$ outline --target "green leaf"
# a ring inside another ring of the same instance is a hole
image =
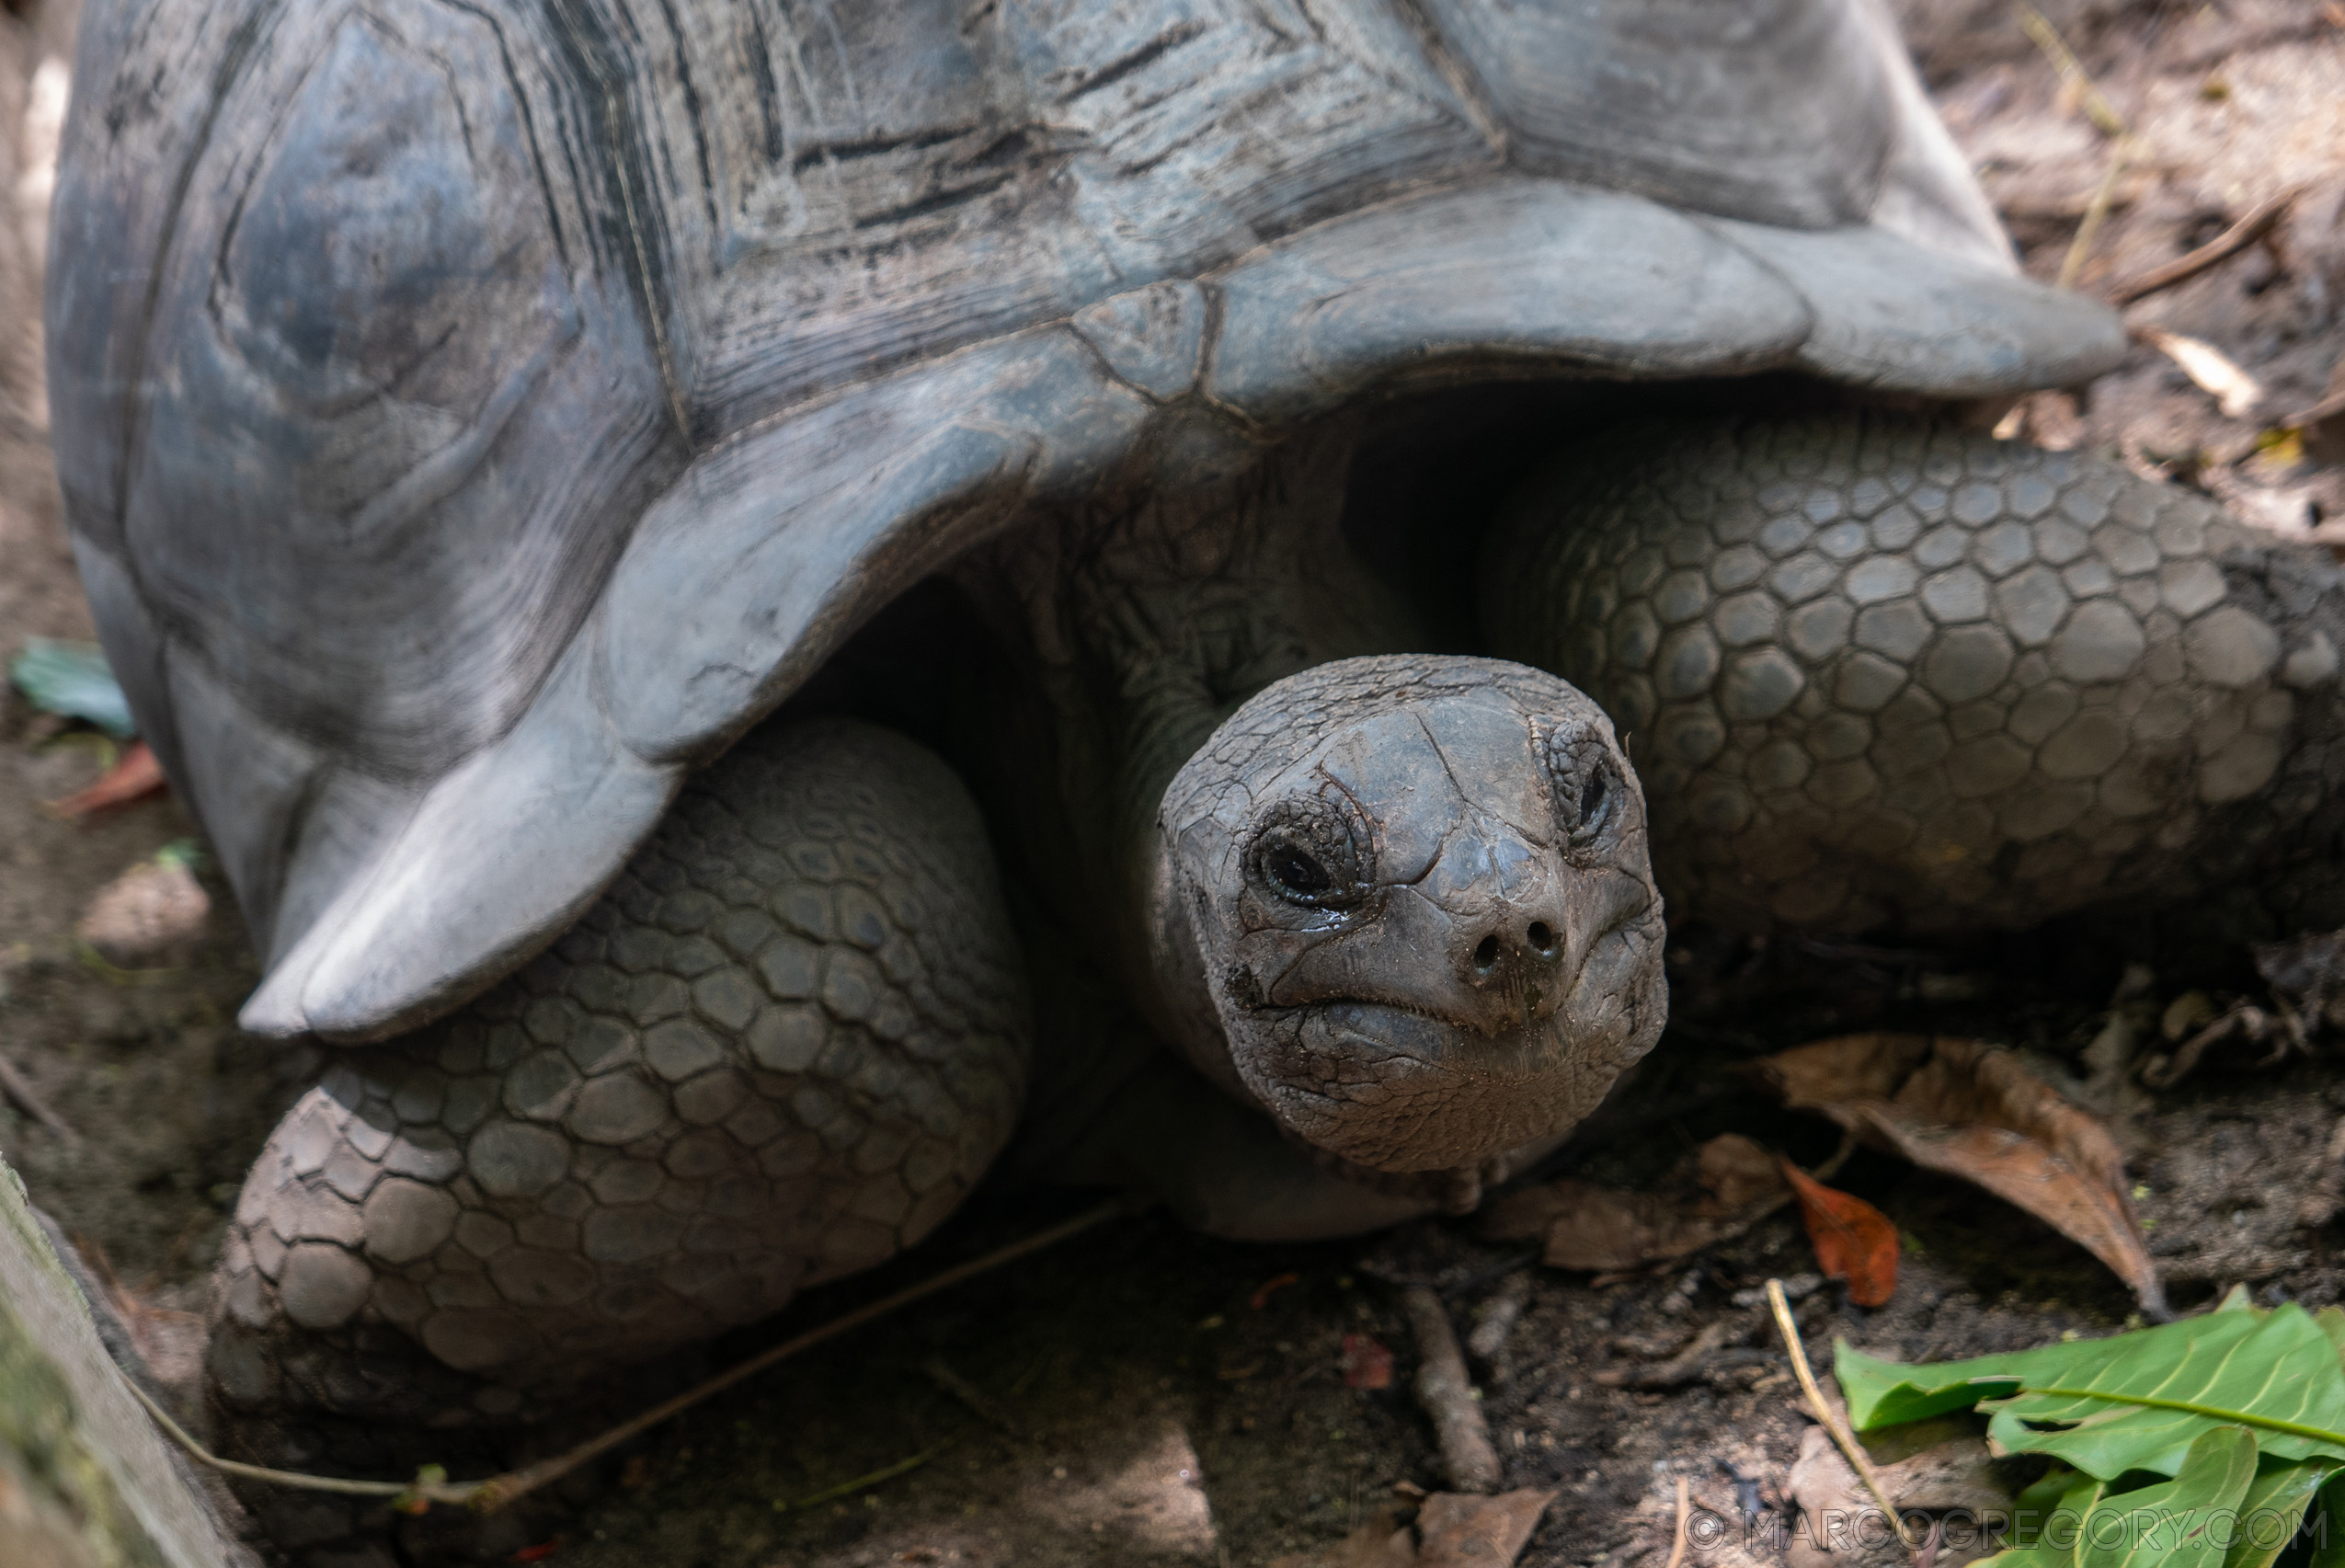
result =
[[[2238,1516],[2222,1568],[2270,1568],[2282,1549],[2295,1537],[2308,1505],[2341,1467],[2339,1461],[2322,1457],[2302,1461],[2276,1461],[2268,1458],[2260,1464],[2255,1478],[2238,1506]]]
[[[2257,1441],[2245,1426],[2217,1426],[2201,1433],[2190,1446],[2173,1481],[2103,1497],[2085,1516],[2076,1561],[2078,1568],[2216,1568],[2237,1532],[2239,1505],[2257,1475]]]
[[[2312,1526],[2313,1547],[2306,1568],[2345,1568],[2345,1473],[2331,1476],[2319,1493],[2317,1507]]]
[[[2229,1310],[2110,1339],[2044,1348],[2093,1354],[2029,1368],[2021,1392],[1995,1405],[1988,1436],[2010,1452],[2042,1451],[2108,1480],[2134,1468],[2173,1476],[2195,1439],[2216,1425],[2248,1425],[2262,1454],[2292,1460],[2321,1455],[2345,1459],[2345,1370],[2328,1334],[2300,1308],[2291,1304],[2267,1314]]]
[[[1992,1412],[1988,1436],[2008,1452],[2042,1452],[2107,1481],[2136,1468],[2172,1477],[2197,1438],[2219,1425],[2249,1425],[2261,1453],[2284,1459],[2345,1456],[2345,1366],[2323,1325],[2291,1303],[2271,1312],[2237,1307],[2143,1331],[1923,1368],[1900,1367],[1838,1346],[1835,1365],[1855,1425],[1862,1431],[1977,1404]]]
[[[2022,1385],[2024,1368],[2015,1368],[2016,1356],[2004,1355],[1917,1368],[1874,1358],[1836,1340],[1834,1368],[1855,1430],[1864,1432],[1925,1419],[1972,1407],[1984,1399],[2009,1397]]]
[[[1980,1568],[2075,1568],[2083,1521],[2101,1499],[2107,1483],[2057,1464],[2047,1474],[2023,1491],[2014,1501],[2007,1546]]]
[[[97,645],[33,637],[9,664],[10,679],[39,709],[63,716],[83,719],[121,741],[134,737],[137,728],[121,688]]]
[[[2315,1321],[2338,1348],[2341,1359],[2345,1359],[2345,1309],[2332,1305],[2320,1309],[2315,1315]]]
[[[200,870],[203,863],[203,851],[200,842],[191,837],[168,841],[153,858],[154,864],[191,872]]]

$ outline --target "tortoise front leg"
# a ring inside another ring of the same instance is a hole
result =
[[[346,1440],[312,1454],[325,1431],[368,1437],[374,1424],[445,1428],[524,1423],[623,1368],[777,1310],[801,1288],[875,1265],[918,1240],[961,1202],[1009,1137],[1025,1093],[1030,1028],[1025,980],[981,821],[957,778],[917,745],[870,726],[824,721],[753,735],[694,781],[606,896],[554,949],[458,1013],[383,1047],[351,1053],[284,1118],[246,1182],[219,1272],[210,1379],[228,1428],[273,1462],[364,1463]],[[311,1498],[271,1500],[279,1538],[309,1545],[337,1532]]]
[[[1485,608],[1496,651],[1547,668],[1590,691],[1626,733],[1652,809],[1654,864],[1672,910],[1751,930],[2017,929],[2113,897],[2169,908],[2229,897],[2252,929],[2345,921],[2345,713],[2339,701],[2345,589],[2328,553],[2248,531],[2206,499],[2083,453],[2057,453],[1883,416],[1849,414],[1790,419],[1668,420],[1635,427],[1562,456],[1518,498],[1485,563]]]

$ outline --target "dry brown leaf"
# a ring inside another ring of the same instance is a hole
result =
[[[1343,1539],[1300,1552],[1286,1554],[1273,1560],[1268,1568],[1412,1568],[1420,1562],[1410,1528],[1398,1524],[1391,1511],[1382,1511]]]
[[[1268,1568],[1505,1568],[1516,1561],[1556,1492],[1526,1489],[1492,1496],[1438,1493],[1424,1497],[1414,1531],[1398,1523],[1391,1510],[1381,1511],[1341,1540],[1274,1559]]]
[[[1697,1154],[1696,1180],[1714,1203],[1729,1212],[1739,1212],[1765,1203],[1771,1211],[1788,1194],[1778,1157],[1750,1139],[1735,1134],[1722,1134],[1703,1144]]]
[[[2133,1290],[2145,1314],[2160,1320],[2171,1315],[2130,1200],[2121,1151],[2106,1128],[2027,1070],[2015,1054],[1969,1039],[1870,1033],[1825,1040],[1766,1058],[1756,1065],[1790,1106],[1824,1114],[1872,1147],[1900,1154],[1916,1164],[1969,1180],[2052,1225],[2093,1253]]]
[[[1779,1168],[1796,1194],[1814,1254],[1825,1277],[1845,1282],[1849,1301],[1859,1307],[1879,1308],[1894,1296],[1900,1244],[1894,1225],[1876,1208],[1852,1195],[1822,1185],[1785,1161]]]
[[[2264,390],[2255,378],[2212,345],[2196,338],[2154,327],[2134,327],[2133,336],[2167,355],[2191,381],[2214,396],[2221,411],[2226,418],[2244,418],[2263,401]]]
[[[1494,1495],[1472,1496],[1443,1493],[1427,1496],[1419,1513],[1418,1527],[1422,1539],[1415,1561],[1416,1568],[1502,1568],[1516,1562],[1557,1492],[1526,1489]]]
[[[118,761],[97,781],[63,798],[46,804],[45,809],[59,818],[74,819],[106,809],[130,804],[167,789],[167,782],[158,761],[144,741],[134,741],[123,749]]]
[[[1683,1190],[1643,1193],[1605,1188],[1568,1179],[1514,1193],[1492,1207],[1484,1233],[1495,1241],[1543,1239],[1543,1260],[1551,1266],[1598,1271],[1632,1269],[1686,1255],[1740,1233],[1781,1205],[1790,1195],[1771,1154],[1747,1138],[1725,1133],[1701,1146],[1688,1181],[1675,1185],[1699,1188],[1699,1196]]]
[[[1804,1433],[1797,1459],[1785,1478],[1784,1489],[1807,1519],[1794,1535],[1789,1556],[1790,1568],[1817,1568],[1847,1561],[1847,1554],[1818,1549],[1821,1542],[1884,1541],[1893,1534],[1885,1522],[1865,1523],[1879,1518],[1878,1505],[1823,1427],[1812,1426]],[[1900,1512],[1964,1510],[1984,1517],[2008,1507],[2011,1494],[1996,1478],[1986,1443],[1976,1434],[1960,1433],[1896,1462],[1878,1464],[1877,1473]]]

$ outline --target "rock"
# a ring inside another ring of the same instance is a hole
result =
[[[211,902],[183,856],[167,850],[155,858],[132,867],[98,890],[76,927],[76,934],[109,963],[127,968],[168,964],[181,957],[201,939]]]
[[[0,1536],[10,1568],[245,1568],[253,1559],[230,1541],[212,1507],[180,1471],[162,1436],[114,1370],[86,1302],[48,1239],[15,1173],[0,1162]]]

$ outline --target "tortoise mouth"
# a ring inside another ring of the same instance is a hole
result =
[[[1609,1043],[1576,1040],[1563,1010],[1496,1033],[1394,1003],[1340,998],[1253,1010],[1244,1025],[1254,1048],[1238,1052],[1249,1085],[1297,1137],[1345,1161],[1383,1173],[1412,1173],[1470,1166],[1566,1129],[1594,1107],[1623,1064]]]

